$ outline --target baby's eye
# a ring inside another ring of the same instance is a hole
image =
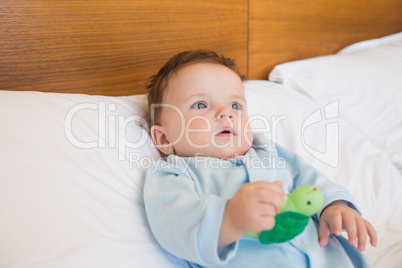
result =
[[[242,108],[242,106],[238,103],[234,103],[231,105],[231,109],[237,110],[241,110]]]
[[[194,104],[191,108],[198,109],[203,109],[207,108],[207,105],[203,102],[198,102]]]

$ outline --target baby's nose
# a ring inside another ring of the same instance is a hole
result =
[[[232,119],[233,117],[233,115],[224,113],[220,113],[222,114],[218,114],[215,118],[214,116],[214,120],[223,120]]]
[[[215,113],[214,121],[215,120],[225,120],[232,119],[233,117],[233,112],[230,108],[225,105],[221,105],[218,107],[216,107],[217,109]]]

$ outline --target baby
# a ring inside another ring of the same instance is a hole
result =
[[[171,253],[188,261],[192,267],[362,267],[369,266],[359,252],[365,250],[366,236],[370,237],[371,244],[375,246],[377,242],[376,232],[370,223],[362,218],[353,203],[350,193],[344,188],[334,184],[305,163],[297,156],[274,144],[262,135],[253,135],[248,121],[247,106],[243,84],[246,78],[240,74],[234,61],[207,50],[181,52],[168,61],[158,73],[149,79],[148,90],[150,133],[155,144],[165,158],[158,161],[148,170],[144,188],[145,207],[151,230],[160,244]],[[312,217],[302,233],[290,241],[266,245],[244,234],[272,229],[275,224],[275,215],[279,212],[287,193],[304,184],[314,184],[324,192],[324,207]],[[278,161],[270,161],[278,164],[267,167],[262,161],[273,158]],[[348,241],[340,235],[343,228],[347,231]]]

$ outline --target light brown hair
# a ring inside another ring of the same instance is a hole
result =
[[[242,81],[247,80],[247,77],[239,72],[237,65],[234,59],[228,58],[209,50],[199,49],[201,50],[185,51],[175,55],[161,68],[157,74],[150,77],[145,86],[148,90],[148,110],[146,116],[146,120],[150,129],[153,125],[159,123],[160,114],[162,109],[157,107],[153,107],[154,104],[161,104],[163,99],[164,94],[171,77],[181,69],[186,66],[197,63],[213,63],[222,65],[230,69],[237,74]],[[152,108],[154,111],[153,118],[151,118]]]

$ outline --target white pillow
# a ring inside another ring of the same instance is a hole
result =
[[[267,136],[280,145],[298,154],[309,164],[313,166],[335,183],[342,185],[350,190],[358,207],[365,218],[373,224],[379,234],[379,246],[375,248],[369,247],[364,253],[371,263],[377,262],[385,264],[380,253],[389,248],[400,250],[386,256],[396,255],[392,257],[400,263],[402,259],[400,253],[402,249],[402,244],[398,244],[394,241],[402,241],[402,197],[399,192],[402,187],[402,176],[387,158],[386,154],[374,146],[348,123],[339,116],[336,102],[325,106],[320,104],[297,92],[286,90],[281,85],[267,81],[249,81],[245,83],[249,117],[254,131],[265,132]],[[392,230],[394,240],[390,241],[389,230]]]
[[[398,32],[400,33],[397,33],[382,37],[379,38],[362,41],[352,44],[344,48],[337,52],[337,54],[349,53],[352,52],[364,49],[367,49],[385,45],[392,43],[398,42],[402,41],[402,32]]]
[[[145,267],[188,267],[185,263],[165,252],[153,238],[146,220],[142,195],[143,182],[145,169],[152,159],[159,156],[158,151],[152,147],[147,132],[136,124],[143,114],[144,96],[126,97],[110,97],[49,93],[0,91],[0,120],[1,124],[0,145],[0,267]]]
[[[269,80],[281,83],[288,89],[299,91],[311,97],[323,105],[339,100],[339,113],[352,124],[376,146],[387,153],[390,160],[402,171],[402,60],[402,32],[391,36],[359,43],[346,48],[335,55],[329,55],[281,64],[275,67],[269,76]]]

